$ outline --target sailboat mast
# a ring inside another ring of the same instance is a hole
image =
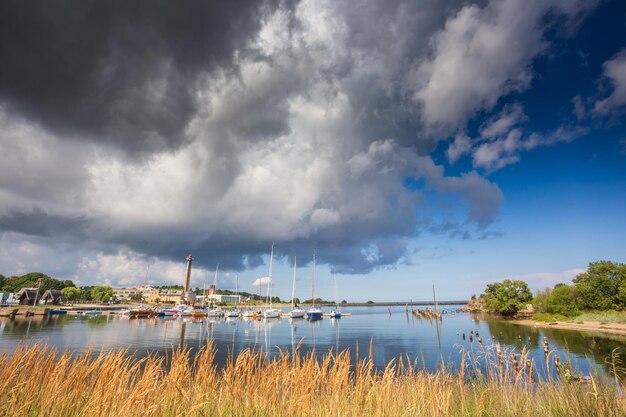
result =
[[[315,277],[316,255],[314,250],[313,258],[313,262],[312,281],[312,307],[315,308],[315,300],[314,293],[315,281]]]
[[[273,254],[274,243],[272,243],[270,260],[269,267],[269,280],[268,285],[267,296],[269,303],[268,302],[270,309],[272,305],[271,298],[271,290],[272,274]]]
[[[292,290],[292,296],[291,303],[292,311],[294,307],[295,289],[296,271],[296,256],[294,256],[294,269],[293,273]]]
[[[337,308],[338,306],[338,291],[336,277],[333,272],[332,274],[334,283],[335,297],[335,304]]]

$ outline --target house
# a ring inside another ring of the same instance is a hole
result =
[[[207,303],[212,301],[219,303],[234,303],[238,304],[241,303],[241,296],[232,294],[210,294],[206,296],[198,296],[197,299],[199,302],[203,302]]]
[[[113,294],[117,300],[122,301],[130,301],[137,298],[140,300],[148,300],[153,290],[150,286],[138,286],[134,287],[112,288]]]
[[[33,305],[35,302],[35,298],[38,297],[38,288],[23,288],[15,294],[14,298],[18,303],[20,305]]]
[[[56,305],[61,304],[65,304],[66,300],[62,290],[46,290],[38,302],[41,304],[52,304]]]
[[[153,289],[146,294],[147,302],[151,304],[174,304],[182,302],[183,298],[183,290],[169,290],[167,289],[163,290]]]

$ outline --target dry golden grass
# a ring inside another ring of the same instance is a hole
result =
[[[554,416],[609,417],[626,415],[626,400],[620,385],[593,379],[590,384],[562,383],[555,381],[531,382],[526,367],[517,370],[507,362],[478,377],[467,378],[463,373],[452,373],[443,368],[435,373],[419,370],[405,360],[394,361],[382,372],[375,371],[371,359],[352,364],[348,352],[327,355],[321,360],[311,355],[287,352],[270,361],[260,352],[244,351],[219,371],[214,364],[215,349],[212,345],[200,351],[190,363],[189,350],[176,350],[168,359],[153,356],[137,361],[123,351],[73,356],[68,353],[57,355],[55,351],[40,345],[19,347],[13,354],[0,354],[0,416],[120,416],[445,416]]]

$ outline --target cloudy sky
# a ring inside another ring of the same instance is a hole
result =
[[[271,242],[275,242],[274,294],[289,298],[293,257],[298,259],[298,296],[308,299],[313,251],[317,254],[318,295],[333,298],[331,273],[337,277],[340,299],[429,300],[433,283],[441,298],[462,299],[482,291],[486,283],[510,277],[526,279],[534,289],[568,281],[594,259],[626,260],[626,3],[618,0],[506,0],[494,1],[388,0],[345,1],[329,0],[241,1],[232,2],[84,1],[1,2],[0,11],[0,273],[8,276],[37,270],[82,284],[136,285],[147,279],[151,284],[181,284],[186,254],[194,254],[193,286],[203,287],[219,262],[218,287],[234,289],[236,275],[242,288],[250,290],[254,281],[266,274]]]

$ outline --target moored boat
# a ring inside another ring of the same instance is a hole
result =
[[[336,319],[341,318],[342,313],[338,310],[334,309],[329,314],[330,318],[334,318]]]
[[[337,283],[335,275],[333,274],[334,287],[335,291],[335,307],[329,314],[330,318],[338,319],[341,318],[342,313],[339,311],[338,306],[338,294]]]
[[[128,316],[131,318],[146,318],[151,317],[154,313],[152,309],[139,307],[140,308],[135,308],[128,310]]]
[[[217,306],[215,307],[210,309],[207,314],[208,314],[209,317],[223,317],[224,315],[224,311],[221,307]]]
[[[263,317],[267,319],[270,318],[279,318],[281,314],[280,310],[272,307],[271,291],[272,281],[272,271],[273,257],[273,253],[274,243],[272,246],[269,266],[268,287],[266,301],[268,302],[268,306],[263,312]]]
[[[305,311],[301,308],[295,302],[295,293],[296,271],[297,263],[296,258],[294,255],[294,268],[293,272],[292,293],[292,300],[291,298],[292,304],[291,310],[288,315],[292,318],[303,318],[305,315]]]
[[[208,313],[205,309],[195,309],[191,312],[191,316],[195,318],[198,318],[207,317]]]
[[[312,304],[311,308],[307,312],[307,318],[312,321],[317,320],[321,320],[323,317],[323,312],[320,308],[315,306],[315,291],[314,293],[315,285],[315,275],[316,257],[314,251],[313,260],[312,283]]]

